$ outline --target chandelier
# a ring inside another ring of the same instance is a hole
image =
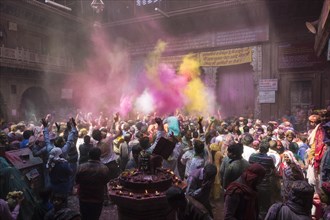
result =
[[[91,4],[92,9],[97,13],[98,13],[102,12],[104,8],[104,4],[102,0],[93,0]]]

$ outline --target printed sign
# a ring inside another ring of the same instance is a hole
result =
[[[275,91],[259,91],[259,103],[275,103]]]
[[[240,48],[225,50],[221,50],[208,52],[204,52],[200,53],[200,65],[203,66],[225,66],[234,65],[253,62],[252,61],[252,50],[250,47]]]
[[[259,90],[262,91],[277,91],[278,89],[278,80],[276,79],[260,79],[259,82]]]

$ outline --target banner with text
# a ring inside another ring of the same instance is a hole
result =
[[[234,49],[222,50],[208,52],[204,52],[200,53],[200,65],[203,66],[225,66],[234,65],[252,62],[252,50],[249,46],[244,48],[238,48]]]
[[[174,67],[179,67],[182,62],[184,57],[188,55],[178,55],[176,56],[171,56],[161,57],[161,63],[163,63],[171,65]],[[190,57],[196,59],[198,62],[199,60],[199,54],[195,53],[196,54],[190,54]]]

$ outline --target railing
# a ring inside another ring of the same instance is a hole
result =
[[[22,48],[17,48],[15,49],[11,48],[7,48],[1,45],[0,50],[1,66],[7,64],[6,60],[7,61],[12,64],[13,62],[19,65],[27,65],[33,68],[33,66],[36,68],[40,68],[41,65],[45,68],[50,69],[67,69],[72,67],[73,65],[73,60],[71,59],[66,59],[62,57],[57,57],[48,55],[44,55],[37,53],[31,52]]]

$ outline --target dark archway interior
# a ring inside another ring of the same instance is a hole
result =
[[[20,110],[20,118],[26,120],[33,120],[38,119],[45,116],[50,108],[49,103],[49,99],[47,94],[45,90],[39,87],[31,87],[24,92],[21,99]]]

